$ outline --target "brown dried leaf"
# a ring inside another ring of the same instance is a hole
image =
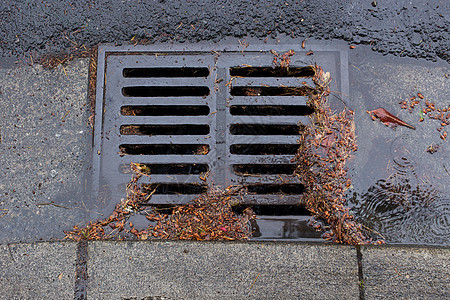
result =
[[[387,126],[394,127],[398,125],[403,126],[410,128],[414,130],[417,129],[413,126],[408,124],[392,114],[383,108],[378,108],[378,109],[370,111],[365,111],[373,117],[377,118]]]

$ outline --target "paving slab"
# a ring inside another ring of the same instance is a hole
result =
[[[73,299],[75,278],[76,243],[66,242],[57,242],[53,243],[13,244],[6,244],[0,245],[0,281],[1,299]]]
[[[59,238],[64,236],[63,230],[70,230],[76,223],[87,220],[85,207],[89,204],[86,195],[86,162],[91,132],[92,128],[87,123],[89,112],[89,105],[87,97],[89,60],[85,59],[78,59],[49,71],[38,65],[27,66],[22,63],[0,69],[0,175],[1,179],[0,186],[0,243],[23,242],[30,242],[42,239]]]
[[[367,246],[362,248],[363,266],[365,293],[366,299],[450,299],[450,286],[449,282],[450,274],[450,266],[449,262],[450,252],[450,248],[414,247],[398,247],[394,246],[378,247]]]
[[[106,299],[158,297],[181,299],[235,299],[239,298],[266,299],[359,299],[357,258],[355,247],[321,244],[277,243],[162,242],[91,242],[88,249],[89,255],[88,267],[89,279],[87,295],[91,299]]]

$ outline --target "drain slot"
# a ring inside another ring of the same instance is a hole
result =
[[[294,164],[235,164],[237,165],[232,165],[232,169],[235,174],[242,176],[249,174],[261,175],[268,174],[293,174],[296,167]]]
[[[210,129],[208,125],[194,125],[190,124],[170,125],[147,125],[143,124],[141,125],[122,125],[120,128],[120,134],[125,135],[205,135],[210,133]]]
[[[209,145],[187,144],[124,144],[119,146],[119,148],[121,155],[178,155],[182,154],[191,155],[205,155],[210,151]]]
[[[181,67],[183,68],[123,68],[123,77],[138,78],[163,77],[209,77],[209,68]]]
[[[234,144],[230,146],[230,153],[238,155],[292,155],[296,153],[298,149],[298,144]]]
[[[304,186],[301,184],[256,184],[254,185],[247,185],[247,187],[248,193],[253,194],[278,194],[297,195],[301,195],[304,191]]]
[[[181,105],[172,105],[168,106],[160,105],[143,105],[141,106],[125,106],[121,107],[121,115],[128,116],[204,116],[209,114],[210,110],[208,106],[204,105],[193,106]]]
[[[305,67],[289,67],[288,69],[279,67],[274,68],[272,67],[234,67],[230,68],[230,76],[253,77],[311,77],[315,75],[314,69],[310,66]]]
[[[143,173],[150,174],[150,175],[155,174],[169,174],[174,175],[178,174],[183,175],[197,175],[208,172],[209,168],[207,164],[140,164]],[[131,174],[131,169],[129,165],[121,165],[119,171],[122,174]]]
[[[302,116],[312,114],[313,110],[307,106],[303,105],[234,105],[230,107],[230,115],[254,115],[267,116],[272,115],[277,116],[275,115],[296,116]]]
[[[311,88],[306,86],[298,87],[269,87],[247,86],[236,86],[231,88],[230,94],[233,96],[306,96],[311,94],[315,91]]]
[[[154,210],[161,214],[163,214],[172,215],[173,211],[173,209],[177,207],[177,205],[173,204],[153,204],[147,205],[149,204],[142,204],[143,207],[148,206],[149,206]],[[147,224],[147,219],[146,222],[143,224]]]
[[[189,194],[187,195],[200,194],[204,193],[208,190],[206,185],[191,184],[142,184],[143,189],[147,190],[147,191],[151,192],[156,189],[155,194],[159,195],[160,194],[174,195],[181,194]]]
[[[297,125],[283,125],[261,124],[231,124],[230,127],[230,133],[234,135],[298,135],[300,131],[300,127]]]
[[[205,97],[209,95],[210,91],[208,87],[202,86],[134,86],[130,87],[122,87],[122,94],[127,97],[176,97],[197,96],[201,96]]]
[[[289,215],[306,216],[310,216],[309,211],[302,206],[298,205],[238,205],[233,207],[233,211],[241,215],[247,207],[251,207],[254,212],[258,215],[273,216],[284,216]]]

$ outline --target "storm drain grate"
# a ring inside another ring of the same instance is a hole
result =
[[[152,203],[158,205],[185,204],[206,190],[209,184],[224,187],[231,185],[245,185],[248,191],[242,195],[240,207],[252,206],[259,218],[255,225],[255,237],[266,238],[318,238],[317,234],[305,224],[309,219],[309,213],[297,205],[304,188],[293,173],[295,165],[291,162],[298,148],[299,121],[307,123],[307,116],[312,112],[306,105],[307,95],[311,92],[313,69],[309,66],[313,60],[295,46],[276,46],[281,52],[293,49],[298,53],[293,56],[289,70],[271,67],[273,56],[268,45],[262,45],[267,49],[219,50],[212,51],[199,47],[187,50],[177,49],[168,51],[151,47],[120,47],[100,46],[97,91],[97,119],[94,140],[94,185],[99,192],[100,205],[107,207],[115,204],[124,194],[125,187],[130,178],[130,162],[137,163],[145,170],[151,170],[151,179],[142,176],[141,183],[157,189],[152,198]],[[345,82],[341,82],[340,62],[346,59],[344,51],[317,51],[313,61],[326,66],[335,80],[336,91],[345,92]]]

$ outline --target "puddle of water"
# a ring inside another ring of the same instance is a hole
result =
[[[355,110],[355,120],[359,148],[351,164],[349,173],[352,177],[353,185],[349,192],[350,204],[358,220],[373,231],[374,235],[380,234],[390,243],[434,244],[449,245],[450,241],[450,172],[448,142],[441,139],[440,134],[450,128],[446,127],[439,133],[440,122],[425,117],[420,123],[420,109],[416,108],[410,113],[406,110],[402,110],[399,101],[408,99],[420,92],[427,99],[435,103],[436,107],[449,107],[448,96],[450,90],[447,77],[449,67],[446,62],[431,63],[423,61],[382,56],[358,45],[358,50],[350,53],[350,72],[351,108]],[[416,131],[401,126],[394,130],[377,121],[373,121],[365,110],[372,110],[380,107],[384,108],[408,123],[416,127]],[[438,146],[437,152],[432,154],[426,151],[431,145]],[[418,107],[423,107],[425,101],[418,98],[421,102]]]
[[[253,236],[252,240],[287,240],[316,241],[320,240],[321,234],[310,226],[308,224],[311,218],[310,216],[303,216],[293,215],[291,216],[258,216],[256,220],[252,223]]]

